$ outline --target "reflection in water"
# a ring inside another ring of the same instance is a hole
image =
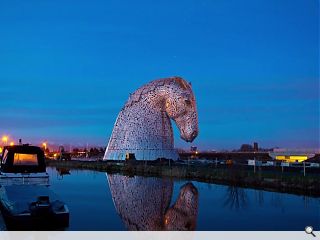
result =
[[[63,176],[64,175],[70,175],[70,169],[69,168],[57,167],[56,170],[57,171],[59,175]]]
[[[259,206],[262,207],[264,206],[264,198],[263,191],[261,190],[256,190],[254,191],[255,201],[258,202]]]
[[[225,207],[229,207],[231,209],[243,209],[247,207],[248,202],[248,198],[244,188],[240,188],[235,186],[228,186],[227,189],[224,204]]]
[[[196,225],[196,221],[198,209],[198,191],[192,183],[188,183],[181,187],[180,193],[174,205],[170,209],[169,206],[171,201],[173,189],[173,181],[168,179],[154,178],[147,178],[138,176],[132,177],[108,174],[108,181],[114,204],[117,211],[128,230],[194,230]]]
[[[176,230],[195,230],[198,211],[198,191],[192,183],[188,183],[181,187],[181,189],[178,198],[176,202],[172,207],[168,209],[165,215],[165,230],[175,231]]]
[[[0,211],[0,231],[2,231],[6,230],[6,226],[2,215]]]
[[[285,212],[285,205],[282,198],[283,195],[282,194],[272,193],[271,196],[271,205],[276,208],[281,209],[281,212]]]
[[[57,179],[60,180],[62,180],[64,175],[70,175],[70,169],[68,168],[58,168],[57,166],[56,170],[58,175],[57,174]]]

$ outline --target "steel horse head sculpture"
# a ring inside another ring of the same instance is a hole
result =
[[[154,160],[162,158],[177,160],[179,156],[174,148],[174,141],[172,127],[170,118],[174,121],[179,129],[181,138],[188,142],[192,142],[198,134],[198,119],[195,98],[190,84],[180,77],[173,77],[155,80],[141,87],[132,94],[120,112],[118,116],[104,156],[104,160],[125,160],[126,154],[131,153],[135,155],[136,160]]]

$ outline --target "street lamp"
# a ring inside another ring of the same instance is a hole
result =
[[[3,136],[2,139],[2,143],[3,141],[4,145],[7,145],[8,139],[8,137],[7,136]]]
[[[10,146],[14,146],[14,142],[10,142]]]
[[[47,148],[47,143],[45,142],[43,142],[42,145],[44,148],[45,151]]]

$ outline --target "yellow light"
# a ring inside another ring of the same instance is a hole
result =
[[[8,137],[7,136],[3,136],[2,139],[3,142],[7,142],[8,141]]]
[[[290,160],[302,162],[300,161],[304,161],[308,159],[308,156],[290,156]]]
[[[10,146],[14,146],[14,142],[10,142]]]
[[[43,142],[42,145],[45,149],[46,151],[47,147],[47,143],[45,142]]]
[[[280,160],[284,161],[289,159],[289,156],[276,156],[276,160]]]
[[[308,156],[304,156],[292,155],[291,156],[287,155],[283,156],[283,155],[281,156],[276,156],[276,160],[284,161],[289,162],[302,162],[308,159]]]
[[[58,155],[56,153],[52,156],[56,157]]]
[[[1,152],[2,154],[3,150],[0,146],[0,154]]]
[[[195,154],[198,154],[198,151],[196,151]]]

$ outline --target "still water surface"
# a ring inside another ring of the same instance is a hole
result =
[[[115,231],[124,230],[184,230],[189,229],[214,231],[219,230],[304,230],[305,225],[311,225],[318,231],[320,224],[320,198],[314,198],[289,194],[270,192],[259,190],[247,189],[221,185],[181,180],[181,181],[159,178],[129,177],[118,175],[106,175],[105,173],[86,170],[72,170],[66,175],[62,175],[54,168],[49,168],[51,189],[60,196],[62,200],[66,202],[70,211],[70,227],[66,230],[111,230]],[[0,229],[5,230],[5,226],[0,214]]]

